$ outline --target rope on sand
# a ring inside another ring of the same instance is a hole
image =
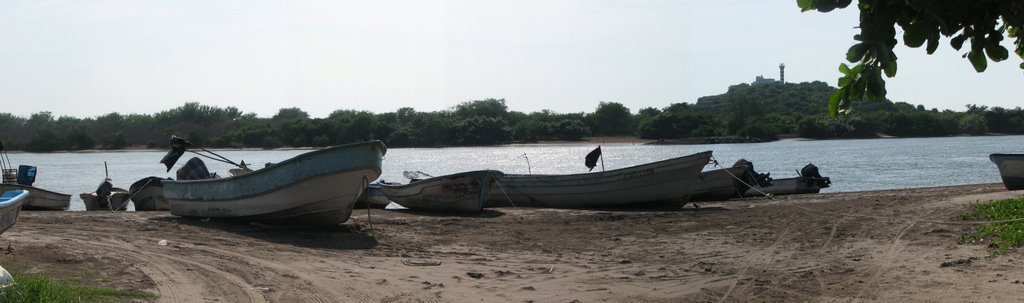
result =
[[[807,211],[826,215],[837,216],[843,216],[867,218],[891,221],[904,222],[916,222],[949,225],[973,225],[996,224],[1003,224],[1020,222],[1024,222],[1024,218],[1018,218],[1005,220],[987,221],[948,221],[926,220],[900,217],[896,217],[869,215],[846,213],[839,213],[813,209],[776,199],[772,194],[763,192],[759,189],[752,186],[720,165],[718,161],[712,157],[711,160],[715,167],[721,167],[731,176],[745,185],[758,192],[769,199],[781,202],[780,204],[800,209]]]

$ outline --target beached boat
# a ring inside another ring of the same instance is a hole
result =
[[[134,205],[135,211],[165,211],[170,210],[169,202],[164,198],[163,187],[162,183],[165,179],[153,176],[137,180],[129,188],[130,199]]]
[[[29,195],[26,200],[22,203],[22,209],[29,210],[66,210],[70,204],[71,195],[58,193],[43,189],[33,187],[37,173],[37,167],[28,165],[19,165],[15,169],[15,165],[11,164],[3,143],[4,142],[0,141],[0,176],[0,192],[12,190],[25,190],[29,191]]]
[[[830,178],[821,176],[817,167],[812,164],[806,164],[799,172],[799,176],[794,178],[770,179],[770,183],[755,185],[745,192],[743,196],[762,196],[766,194],[779,195],[819,193],[822,188],[830,187],[831,182]]]
[[[381,190],[380,183],[376,182],[368,184],[362,195],[358,199],[355,208],[373,208],[384,209],[392,202],[384,194]]]
[[[70,204],[71,195],[51,191],[31,186],[16,184],[6,184],[0,184],[0,191],[19,190],[26,190],[30,193],[26,200],[22,205],[22,209],[27,210],[67,210]]]
[[[15,224],[20,213],[23,204],[31,194],[26,190],[9,190],[0,195],[0,234],[1,234]]]
[[[770,185],[764,187],[755,185],[745,192],[744,196],[761,196],[765,194],[780,195],[798,194],[819,193],[821,189],[829,187],[831,183],[829,178],[803,177],[798,177],[777,179],[773,179]]]
[[[169,201],[171,214],[180,216],[234,219],[275,223],[288,223],[314,225],[327,225],[345,222],[351,214],[355,201],[365,189],[369,180],[375,180],[381,173],[381,163],[387,147],[379,140],[331,147],[305,153],[268,167],[245,174],[223,178],[190,180],[163,180],[165,198]]]
[[[117,211],[122,211],[127,210],[130,195],[128,191],[121,188],[115,188],[111,188],[110,195],[106,197],[107,200],[105,204],[100,199],[97,192],[85,193],[81,193],[79,196],[83,201],[86,211],[108,211],[112,210]]]
[[[477,213],[482,210],[496,180],[501,178],[504,174],[500,171],[490,170],[481,170],[434,177],[421,180],[410,181],[408,184],[380,183],[380,189],[387,198],[404,207],[414,210],[462,212],[467,213]]]
[[[990,160],[996,164],[1000,173],[1001,178],[1005,187],[1009,190],[1019,190],[1024,189],[1024,154],[997,154],[990,154]]]
[[[750,184],[753,182],[748,182],[742,181],[749,170],[748,166],[736,166],[732,167],[712,170],[703,172],[695,180],[693,192],[690,199],[692,201],[719,201],[741,196],[749,187],[746,183]]]
[[[589,173],[554,175],[532,175],[506,174],[498,182],[498,189],[492,190],[488,198],[486,207],[524,206],[568,208],[608,207],[634,205],[646,202],[673,201],[686,202],[691,194],[696,177],[709,162],[712,152],[708,151],[691,155],[619,169]]]

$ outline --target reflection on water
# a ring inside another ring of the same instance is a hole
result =
[[[823,175],[831,178],[833,185],[822,192],[853,191],[1001,182],[997,170],[987,157],[992,153],[1024,153],[1024,136],[997,136],[993,137],[969,137],[805,141],[781,141],[765,143],[737,144],[652,146],[621,144],[602,144],[605,169],[614,169],[711,150],[721,165],[729,166],[741,157],[752,161],[759,172],[771,172],[772,177],[780,178],[796,176],[799,169],[808,163],[817,165]],[[533,145],[489,147],[423,148],[391,148],[385,157],[381,180],[405,182],[402,172],[406,170],[420,171],[435,175],[482,169],[497,169],[507,173],[562,174],[587,172],[583,157],[600,143],[583,143],[564,145]],[[73,195],[71,210],[85,209],[78,193],[93,191],[105,179],[104,161],[116,187],[126,188],[133,182],[147,176],[172,177],[175,171],[167,172],[159,161],[164,154],[164,151],[49,153],[10,153],[12,164],[25,164],[38,166],[36,187]],[[269,162],[278,162],[305,152],[305,150],[217,151],[222,155],[237,162],[243,160],[255,168]],[[225,177],[230,165],[204,159],[211,170]],[[179,162],[178,167],[192,155],[186,154]]]

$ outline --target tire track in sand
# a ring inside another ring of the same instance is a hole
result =
[[[152,267],[153,273],[165,276],[166,282],[157,282],[158,290],[161,295],[161,301],[176,302],[204,302],[208,299],[195,297],[205,291],[209,291],[213,295],[220,295],[235,302],[248,302],[257,303],[268,302],[263,293],[258,291],[244,278],[191,258],[173,256],[164,251],[151,252],[142,250],[139,246],[129,242],[122,242],[136,249],[126,251],[135,257],[144,256],[144,262],[139,262],[142,270],[148,274],[152,272],[145,267]],[[92,242],[91,244],[117,250],[125,250],[123,245]],[[180,297],[172,291],[182,291],[178,288],[184,288],[188,296]],[[171,298],[164,298],[164,294],[170,294]],[[220,301],[219,297],[213,301]],[[198,271],[189,268],[198,268]],[[242,299],[240,295],[246,298]]]
[[[792,229],[792,225],[788,225],[779,235],[777,239],[767,248],[760,250],[760,253],[756,254],[752,254],[743,261],[744,265],[737,274],[733,283],[718,301],[719,303],[724,302],[732,293],[736,288],[739,283],[744,277],[749,268],[753,266],[754,259],[762,259],[763,263],[772,259],[773,258],[767,254],[771,251],[774,251],[780,244],[791,239],[797,235],[795,234],[790,235],[790,230]]]

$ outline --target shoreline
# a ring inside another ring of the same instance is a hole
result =
[[[342,302],[423,301],[427,302],[622,301],[665,302],[694,301],[788,301],[962,302],[975,300],[980,292],[989,301],[1016,301],[1024,272],[1016,270],[1024,258],[1018,249],[991,259],[986,256],[994,249],[982,244],[956,244],[956,236],[970,231],[973,226],[930,223],[948,221],[976,201],[1020,196],[1024,191],[1008,192],[998,183],[892,190],[812,194],[698,203],[701,208],[685,207],[658,209],[593,209],[494,208],[479,215],[460,216],[374,209],[356,211],[353,217],[337,228],[252,225],[242,222],[177,217],[165,212],[23,212],[17,224],[0,236],[0,248],[9,247],[11,252],[0,255],[0,263],[9,270],[46,274],[55,277],[79,277],[81,283],[115,288],[147,290],[161,295],[155,302]]]
[[[1023,134],[989,133],[981,135],[970,135],[964,134],[953,136],[927,137],[906,137],[884,136],[865,138],[829,138],[819,139],[800,137],[781,137],[776,140],[745,139],[737,137],[704,137],[664,140],[662,144],[656,139],[645,139],[626,137],[589,137],[579,141],[542,141],[526,143],[513,143],[479,146],[432,146],[410,147],[393,147],[397,148],[443,148],[466,147],[494,147],[517,146],[574,145],[597,144],[620,145],[702,145],[725,144],[751,144],[781,141],[812,141],[845,140],[897,139],[945,138],[966,137],[988,137],[1011,136],[1024,136]],[[39,152],[32,152],[17,150],[10,150],[4,151],[12,154],[27,153],[106,153],[129,152],[167,152],[168,148],[129,147],[122,149],[98,149],[76,150],[66,150]],[[322,147],[283,147],[268,149],[253,147],[245,147],[241,148],[207,148],[212,151],[264,151],[287,150],[315,150]],[[713,142],[717,138],[734,138],[718,142]],[[679,141],[682,143],[675,143],[671,141]]]

